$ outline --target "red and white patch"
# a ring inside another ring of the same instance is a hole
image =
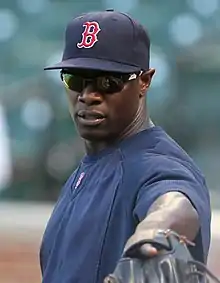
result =
[[[78,188],[81,183],[82,179],[84,178],[85,174],[86,173],[82,172],[79,177],[75,186],[75,189]]]
[[[94,45],[98,40],[98,34],[101,30],[98,22],[94,21],[90,22],[86,22],[82,25],[85,27],[83,34],[82,32],[82,39],[80,43],[77,43],[77,47],[80,48],[90,48],[94,46]]]

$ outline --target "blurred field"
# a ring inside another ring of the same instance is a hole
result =
[[[0,203],[0,216],[1,214],[0,223],[0,283],[39,283],[41,279],[38,258],[40,242],[46,223],[50,215],[53,205],[41,205],[33,203],[18,204],[10,203]],[[220,211],[214,210],[213,212],[212,227],[212,243],[210,251],[209,266],[214,273],[220,277],[220,274],[218,258],[220,253],[220,247],[219,243],[220,239]]]
[[[0,223],[0,283],[37,283],[41,282],[38,256],[40,243],[44,228],[52,209],[52,205],[28,204],[0,203],[0,216],[1,214]]]

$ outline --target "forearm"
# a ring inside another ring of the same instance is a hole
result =
[[[191,203],[186,196],[181,193],[177,192],[170,192],[158,198],[153,204],[147,214],[145,219],[139,223],[134,234],[128,241],[126,245],[125,250],[135,242],[140,241],[143,239],[150,239],[154,237],[158,230],[163,229],[163,230],[170,229],[178,233],[178,234],[186,236],[190,242],[194,240],[198,232],[200,224],[197,212]]]

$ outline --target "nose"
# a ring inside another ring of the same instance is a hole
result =
[[[102,95],[96,91],[91,88],[86,88],[79,96],[78,98],[79,102],[83,103],[89,106],[93,105],[97,105],[101,103],[103,99]]]

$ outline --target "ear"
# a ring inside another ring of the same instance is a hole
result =
[[[155,73],[155,69],[152,68],[142,74],[139,81],[140,83],[140,95],[143,96],[144,96],[148,89],[149,89],[153,76]]]

